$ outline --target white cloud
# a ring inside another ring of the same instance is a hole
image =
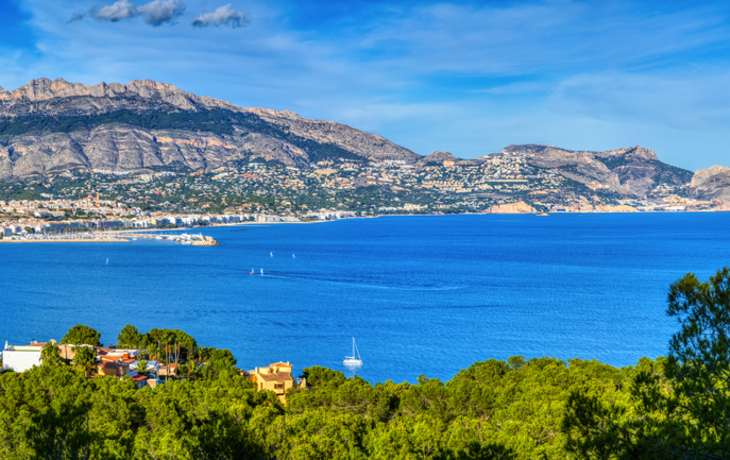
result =
[[[103,6],[101,9],[92,9],[92,16],[99,20],[108,20],[114,22],[133,17],[139,14],[136,7],[132,3],[127,0],[119,0],[111,5]]]
[[[185,5],[175,0],[155,0],[136,9],[139,13],[145,16],[144,22],[154,26],[158,26],[179,16],[185,11]]]
[[[203,13],[195,19],[193,20],[192,25],[198,27],[218,26],[225,25],[235,28],[242,27],[246,24],[247,20],[245,13],[237,11],[231,8],[232,3],[218,8],[215,11]]]
[[[95,19],[115,22],[142,15],[144,16],[144,22],[153,26],[158,26],[171,20],[181,15],[185,10],[185,5],[176,0],[155,0],[139,7],[137,7],[127,0],[119,0],[111,5],[104,6],[98,9],[92,7],[91,14]],[[84,15],[76,16],[80,13],[75,13],[70,22],[80,19]]]

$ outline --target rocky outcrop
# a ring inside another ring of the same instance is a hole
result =
[[[220,100],[208,97],[200,97],[179,89],[170,84],[155,82],[151,80],[138,80],[132,81],[125,85],[118,83],[88,85],[68,82],[60,78],[52,81],[46,78],[40,78],[12,91],[0,91],[0,99],[2,110],[8,113],[23,113],[22,109],[37,113],[58,114],[63,112],[63,106],[48,103],[58,99],[71,99],[81,107],[94,108],[91,113],[97,113],[101,110],[108,109],[116,110],[116,102],[126,99],[141,99],[167,104],[182,110],[197,110],[203,108],[214,108],[237,109],[234,105]],[[80,98],[109,99],[108,104],[90,105],[85,104]]]
[[[524,154],[527,163],[540,168],[551,170],[571,180],[584,184],[593,189],[610,190],[618,194],[644,198],[657,185],[663,183],[674,185],[682,185],[688,183],[693,173],[689,171],[667,165],[659,161],[654,151],[638,146],[599,152],[565,150],[554,146],[527,144],[529,145],[509,145],[503,152]]]
[[[730,168],[724,166],[716,165],[709,168],[698,170],[694,175],[690,183],[690,192],[699,198],[707,200],[719,200],[725,204],[730,204]]]
[[[428,166],[439,166],[448,167],[474,165],[478,164],[482,161],[478,159],[468,160],[458,158],[449,152],[445,151],[436,151],[429,155],[419,158],[415,165],[418,168],[422,168]]]
[[[536,213],[538,212],[535,208],[522,201],[518,201],[520,202],[494,205],[487,209],[482,212],[488,214],[519,214]]]
[[[117,83],[89,85],[68,82],[62,79],[52,80],[41,78],[12,91],[0,90],[0,126],[18,119],[24,130],[18,135],[11,128],[5,136],[0,128],[0,179],[24,178],[67,167],[83,167],[122,170],[164,165],[188,167],[194,169],[213,167],[244,158],[262,158],[269,161],[278,161],[288,166],[308,168],[323,155],[348,156],[366,161],[401,160],[414,163],[420,156],[379,136],[361,131],[345,125],[328,121],[306,119],[290,111],[239,107],[224,101],[183,91],[171,85],[147,80],[136,80],[125,85]],[[195,130],[151,129],[135,123],[134,117],[126,117],[124,122],[115,122],[111,116],[125,111],[135,114],[191,114],[209,115],[213,121]],[[220,119],[232,127],[227,133],[206,132],[205,126],[220,127]],[[101,121],[94,125],[87,117],[98,117]],[[73,124],[76,119],[84,121],[79,129]],[[47,121],[52,117],[55,124],[51,129]],[[37,127],[27,125],[37,121]]]

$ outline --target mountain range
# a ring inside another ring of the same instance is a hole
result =
[[[289,167],[304,169],[316,168],[316,163],[332,159],[346,159],[358,162],[375,163],[391,160],[421,168],[431,165],[476,166],[493,160],[494,155],[519,152],[530,166],[554,173],[603,193],[642,198],[658,185],[687,186],[688,194],[701,198],[721,200],[730,204],[730,168],[715,166],[695,173],[661,162],[654,151],[637,146],[602,152],[574,151],[543,145],[509,145],[502,152],[474,159],[460,159],[445,151],[423,156],[381,137],[336,122],[306,119],[290,111],[240,107],[215,98],[194,95],[168,84],[145,80],[132,81],[125,85],[117,83],[90,85],[40,78],[12,91],[0,90],[0,181],[23,181],[71,169],[100,169],[116,171],[130,171],[159,167],[188,171],[207,170],[259,160],[277,162]]]

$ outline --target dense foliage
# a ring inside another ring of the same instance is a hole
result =
[[[569,365],[554,359],[534,359],[512,369],[507,362],[490,360],[470,366],[444,385],[439,379],[420,378],[417,384],[384,382],[374,386],[359,378],[347,379],[339,372],[317,367],[305,370],[312,389],[291,391],[285,407],[270,393],[253,390],[249,381],[231,369],[209,377],[168,382],[153,389],[136,390],[131,381],[111,378],[85,378],[83,372],[70,367],[46,365],[21,374],[7,373],[0,378],[0,459],[49,458],[164,458],[187,459],[216,458],[535,458],[565,458],[565,437],[559,430],[567,394],[573,389],[589,388],[611,400],[621,400],[620,384],[631,374],[596,362],[574,361]]]
[[[129,379],[88,378],[83,356],[71,367],[62,365],[49,347],[44,364],[22,374],[6,373],[0,376],[0,459],[52,458],[63,459],[341,459],[529,459],[730,458],[728,388],[730,309],[730,269],[721,270],[706,283],[689,274],[670,287],[668,315],[679,319],[680,330],[671,340],[669,356],[655,361],[643,357],[635,366],[619,369],[594,361],[512,357],[506,361],[491,360],[475,363],[447,382],[421,376],[415,384],[386,382],[373,385],[359,377],[347,378],[341,372],[315,366],[302,371],[310,387],[290,389],[284,406],[271,392],[257,391],[238,369],[229,351],[199,347],[193,338],[179,330],[153,329],[144,335],[128,324],[119,335],[119,344],[131,345],[139,342],[148,347],[164,341],[183,344],[191,363],[199,361],[182,380],[171,380],[153,389],[137,390]],[[172,359],[169,346],[161,359]]]
[[[597,394],[582,391],[571,394],[563,428],[569,437],[569,448],[584,457],[614,459],[645,458],[676,459],[730,459],[730,269],[724,268],[706,282],[701,282],[691,272],[670,287],[667,314],[679,320],[680,330],[671,338],[668,357],[651,366],[642,366],[633,379],[627,393],[629,405],[616,405]]]
[[[78,345],[85,344],[95,346],[101,346],[100,337],[100,333],[92,328],[81,324],[77,324],[70,329],[65,336],[61,339],[60,344],[67,344]]]

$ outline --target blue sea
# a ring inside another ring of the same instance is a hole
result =
[[[291,361],[297,375],[304,367],[319,365],[358,375],[374,383],[388,380],[414,382],[420,374],[445,380],[476,361],[513,356],[595,359],[616,366],[634,365],[641,356],[653,358],[666,354],[668,341],[679,326],[665,314],[668,286],[690,271],[704,280],[730,262],[730,213],[651,214],[567,214],[538,217],[530,215],[484,215],[393,217],[306,224],[249,225],[202,229],[221,243],[219,247],[194,247],[156,240],[115,243],[0,244],[0,339],[17,344],[61,338],[71,326],[81,322],[100,331],[104,344],[114,344],[119,330],[129,322],[144,332],[154,327],[183,329],[203,345],[230,349],[244,370],[278,361]],[[343,366],[342,359],[351,353],[354,336],[364,363],[357,371]]]

